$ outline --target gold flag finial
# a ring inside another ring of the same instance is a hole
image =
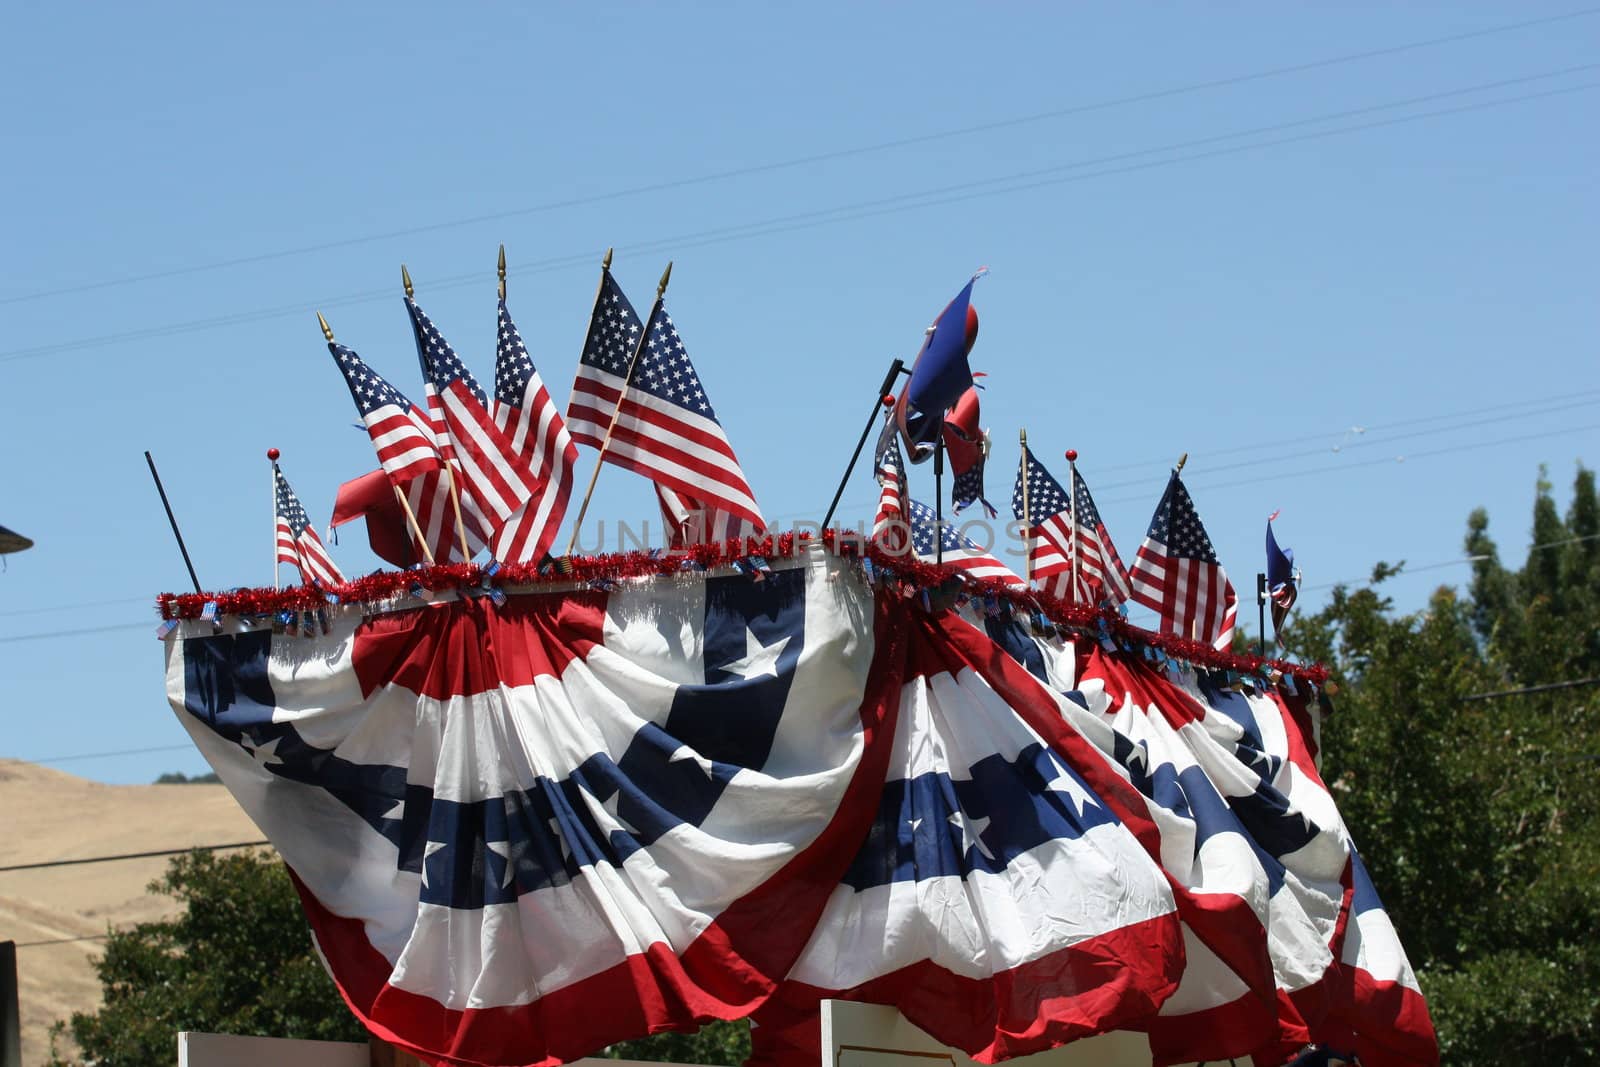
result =
[[[407,298],[412,298],[414,294],[413,284],[407,268],[403,263],[401,268],[404,291]]]
[[[317,311],[317,318],[323,334],[326,340],[330,344],[334,342],[334,335],[327,321],[320,311]]]
[[[1021,447],[1026,450],[1027,447],[1027,432],[1025,428],[1019,429],[1019,436]]]
[[[1174,473],[1180,473],[1187,462],[1188,456],[1187,451],[1180,456],[1180,457],[1174,469]]]
[[[662,298],[668,285],[672,270],[672,262],[669,261],[658,284],[657,299]]]
[[[505,300],[507,295],[506,274],[506,264],[505,249],[502,242],[499,247],[497,270],[498,274],[498,294],[501,301]]]
[[[614,248],[609,246],[603,259],[602,267],[603,271],[609,271],[612,263]]]

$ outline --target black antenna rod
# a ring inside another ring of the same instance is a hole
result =
[[[152,457],[150,451],[146,450],[144,454],[170,524],[196,593],[203,592],[197,577],[177,523]]]

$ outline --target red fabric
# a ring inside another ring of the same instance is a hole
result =
[[[392,482],[382,468],[341,484],[337,492],[331,525],[333,529],[359,518],[365,518],[369,544],[373,552],[385,561],[403,569],[410,566],[416,559],[412,547],[408,521],[395,495]]]

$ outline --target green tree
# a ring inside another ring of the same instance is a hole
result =
[[[1339,708],[1324,730],[1324,770],[1428,996],[1447,1064],[1600,1064],[1600,822],[1600,702],[1595,685],[1484,697],[1488,694],[1600,676],[1599,501],[1592,472],[1580,468],[1567,518],[1560,517],[1543,470],[1537,485],[1529,560],[1519,571],[1503,567],[1481,508],[1468,518],[1466,548],[1475,560],[1468,594],[1441,587],[1422,611],[1398,616],[1379,589],[1396,568],[1379,565],[1368,588],[1335,590],[1326,609],[1293,623],[1290,644],[1331,666]]]
[[[171,1065],[175,1054],[175,1033],[180,1030],[351,1041],[365,1041],[365,1031],[347,1009],[314,953],[299,902],[284,867],[269,853],[214,853],[195,851],[174,859],[163,877],[150,884],[150,891],[176,897],[185,907],[174,919],[143,923],[109,935],[103,957],[97,965],[105,1002],[96,1013],[75,1013],[69,1023],[57,1023],[56,1034],[70,1033],[83,1057],[73,1061],[55,1040],[51,1063],[88,1062],[130,1067]]]
[[[717,1065],[724,1067],[736,1067],[749,1057],[751,1049],[748,1021],[720,1022],[710,1023],[691,1033],[663,1033],[612,1045],[605,1050],[604,1057],[614,1059]]]

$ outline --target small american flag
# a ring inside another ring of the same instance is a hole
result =
[[[1237,613],[1237,598],[1179,475],[1174,471],[1131,570],[1132,600],[1158,612],[1165,632],[1209,642],[1214,648],[1225,649],[1231,644]]]
[[[904,463],[899,444],[899,435],[891,416],[886,423],[879,440],[875,455],[875,473],[880,486],[880,497],[872,531],[872,539],[889,552],[904,553],[907,530],[902,500],[904,495]]]
[[[628,389],[603,459],[643,475],[712,516],[707,529],[740,521],[762,531],[766,525],[731,447],[670,317],[658,303],[649,323],[642,324],[610,273],[605,271],[566,416],[574,440],[600,448],[626,383]],[[642,331],[646,339],[629,382],[629,366]]]
[[[560,411],[552,401],[502,300],[498,304],[497,356],[495,378],[495,395],[492,407],[494,424],[507,439],[514,454],[522,457],[540,485],[502,528],[491,549],[496,559],[511,562],[536,561],[546,556],[564,518],[570,496],[577,450]]]
[[[403,490],[434,560],[442,563],[460,555],[450,518],[451,507],[443,460],[436,444],[432,424],[425,414],[371,368],[350,348],[332,341],[328,347],[345,379],[375,448],[380,463],[392,483]]]
[[[296,565],[304,581],[327,586],[344,584],[345,579],[328,554],[319,536],[309,522],[304,508],[274,461],[276,560]]]
[[[488,412],[488,396],[439,331],[413,299],[406,299],[427,389],[429,412],[440,450],[456,474],[463,515],[472,551],[494,542],[505,525],[540,488],[540,482],[524,458],[513,451],[510,440]]]
[[[1107,600],[1120,605],[1131,596],[1128,576],[1081,475],[1073,468],[1076,502],[1068,495],[1036,458],[1025,448],[1012,498],[1013,513],[1026,526],[1034,579],[1055,579],[1046,586],[1053,595],[1075,602],[1096,603]],[[1023,514],[1023,482],[1026,471],[1028,516]],[[1072,554],[1075,546],[1077,555],[1077,582],[1073,581]]]
[[[943,563],[958,568],[974,580],[996,579],[1015,586],[1024,586],[1025,582],[990,553],[962,534],[946,520],[939,527]],[[912,536],[912,550],[918,559],[932,563],[938,559],[934,538],[936,518],[932,509],[916,500],[907,498],[908,518]]]

